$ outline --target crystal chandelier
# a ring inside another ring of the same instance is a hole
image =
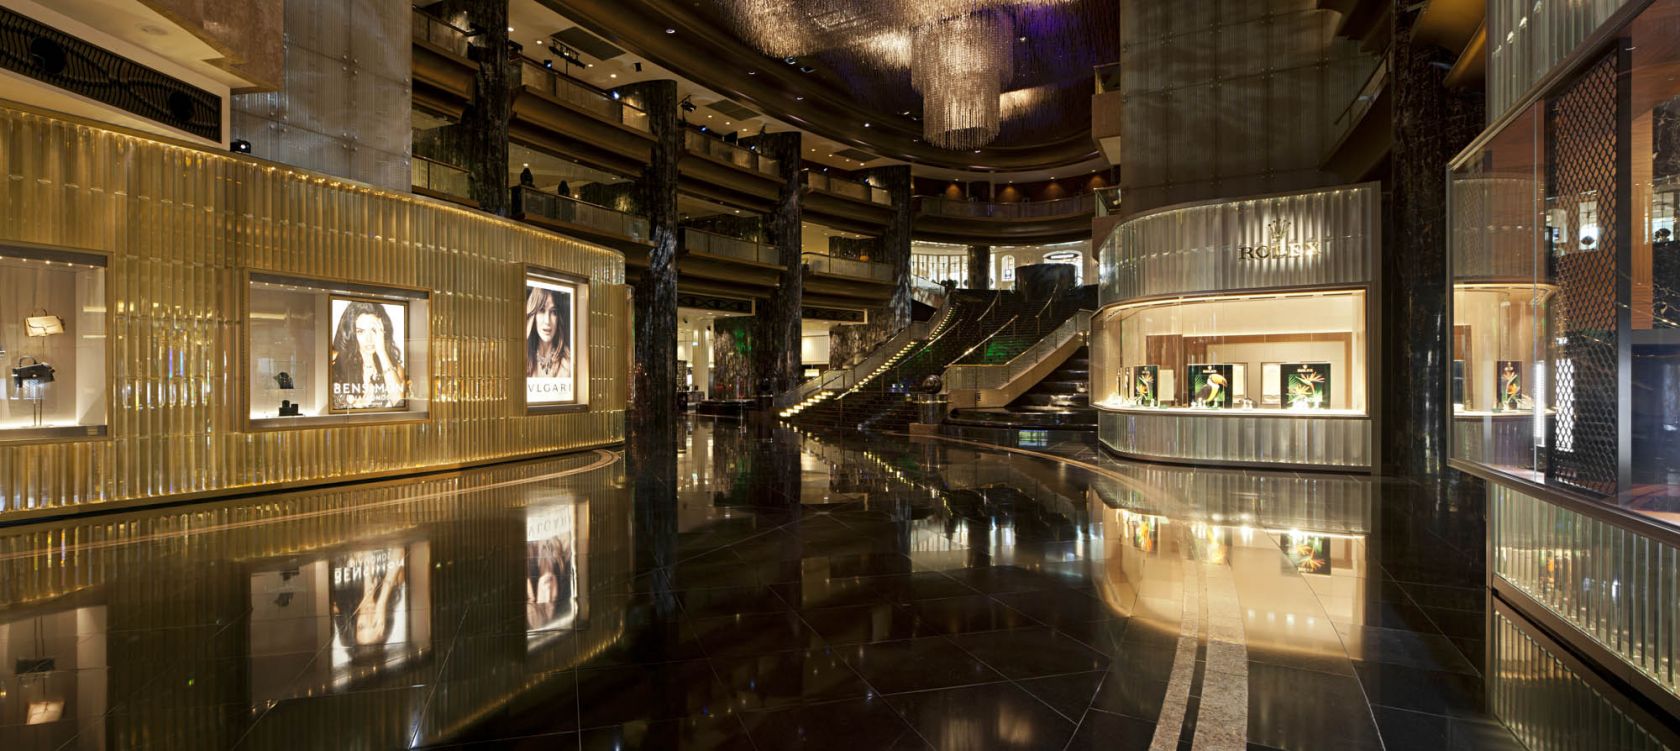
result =
[[[1013,76],[1012,23],[1003,13],[984,12],[936,21],[913,29],[911,84],[923,97],[924,138],[938,147],[955,150],[976,149],[992,141],[999,134],[1002,90]]]

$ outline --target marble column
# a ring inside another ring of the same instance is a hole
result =
[[[678,383],[677,356],[677,257],[679,252],[677,210],[678,160],[682,153],[682,136],[678,110],[677,87],[674,80],[655,80],[628,85],[618,90],[627,101],[647,112],[654,143],[649,162],[637,180],[643,209],[650,225],[649,265],[633,286],[633,362],[627,432],[632,443],[642,437],[654,439],[661,452],[666,445],[674,456],[675,446],[674,421]]]
[[[776,253],[780,269],[778,286],[756,312],[758,327],[754,357],[756,376],[754,383],[755,389],[767,382],[771,393],[780,393],[796,386],[801,369],[800,345],[803,279],[801,257],[802,246],[800,164],[802,137],[799,132],[765,134],[743,142],[757,147],[761,155],[778,160],[780,186],[774,207],[764,218],[765,241]]]
[[[864,174],[872,183],[887,190],[891,198],[894,214],[881,236],[881,257],[873,260],[887,263],[892,266],[896,286],[884,312],[883,323],[889,331],[895,332],[909,325],[911,318],[911,283],[910,275],[911,237],[913,218],[911,171],[909,165],[896,165],[868,170]]]
[[[977,290],[987,290],[991,288],[991,245],[968,245],[967,250],[967,288]]]
[[[1410,0],[1397,0],[1394,6],[1392,44],[1388,64],[1394,111],[1390,185],[1386,193],[1381,313],[1383,351],[1380,366],[1383,471],[1421,477],[1440,473],[1445,465],[1449,406],[1446,401],[1448,322],[1446,164],[1482,130],[1484,98],[1478,93],[1450,92],[1442,85],[1452,57],[1432,44],[1413,42],[1413,31],[1419,12]]]
[[[483,31],[472,39],[469,57],[479,65],[474,75],[473,94],[457,125],[444,129],[440,144],[449,159],[467,170],[469,177],[469,196],[483,211],[504,216],[508,214],[511,200],[508,182],[508,130],[511,117],[511,92],[518,84],[516,66],[513,62],[508,34],[508,0],[445,0],[444,15]]]

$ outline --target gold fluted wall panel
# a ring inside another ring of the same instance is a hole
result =
[[[456,206],[242,157],[211,153],[0,103],[0,243],[18,242],[108,253],[112,304],[109,431],[107,439],[0,446],[0,519],[97,504],[331,481],[570,450],[622,440],[629,347],[629,304],[621,254]],[[254,271],[430,290],[430,419],[405,423],[247,431],[242,411],[244,273]],[[529,416],[523,407],[517,319],[523,312],[523,263],[588,278],[589,409]]]

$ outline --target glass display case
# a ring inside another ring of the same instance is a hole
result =
[[[1667,75],[1680,55],[1663,43],[1679,24],[1666,12],[1647,12],[1620,34],[1625,49],[1604,51],[1548,96],[1520,110],[1455,166],[1451,177],[1453,274],[1450,402],[1453,410],[1451,458],[1466,468],[1614,505],[1671,522],[1680,521],[1680,353],[1680,247],[1674,236],[1680,165],[1667,146],[1680,134],[1680,84]]]
[[[0,442],[105,435],[108,408],[106,258],[102,255],[9,245],[0,247],[0,362],[6,364],[0,394]]]
[[[1377,286],[1372,283],[1380,239],[1380,193],[1373,183],[1340,188],[1177,206],[1141,214],[1117,226],[1100,248],[1099,309],[1090,336],[1092,406],[1098,410],[1098,438],[1107,449],[1132,458],[1198,464],[1368,471],[1378,463],[1372,400],[1377,333],[1368,328],[1378,304]]]
[[[1169,299],[1106,308],[1097,324],[1091,372],[1099,407],[1152,410],[1299,411],[1321,414],[1366,415],[1366,292],[1357,289],[1294,293]]]
[[[264,428],[425,418],[429,405],[427,292],[252,273],[248,298],[249,417],[253,427]]]

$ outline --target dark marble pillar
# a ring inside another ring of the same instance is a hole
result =
[[[991,245],[968,245],[967,250],[967,268],[968,288],[976,290],[987,290],[991,288]]]
[[[518,83],[507,30],[509,25],[508,0],[445,0],[442,15],[482,30],[472,41],[468,56],[479,64],[474,76],[473,95],[458,124],[445,129],[440,138],[444,160],[465,167],[469,175],[469,196],[483,211],[506,216],[509,210],[508,167],[509,158],[508,131],[511,115],[511,92]]]
[[[677,227],[678,160],[682,153],[676,82],[669,79],[636,83],[619,89],[625,99],[647,112],[654,143],[649,163],[637,180],[643,208],[650,224],[649,266],[633,286],[633,364],[630,402],[627,417],[627,432],[632,443],[642,437],[656,441],[648,449],[675,453],[674,425],[678,377],[677,358],[677,257],[679,250]]]
[[[1481,94],[1447,91],[1442,82],[1452,60],[1441,48],[1412,41],[1419,6],[1409,0],[1397,0],[1394,6],[1392,44],[1388,65],[1394,106],[1391,184],[1385,194],[1385,240],[1383,248],[1381,318],[1383,350],[1379,368],[1382,456],[1384,472],[1417,476],[1438,474],[1445,466],[1449,406],[1446,402],[1447,355],[1449,323],[1445,315],[1448,291],[1446,164],[1482,130],[1483,104]]]
[[[770,393],[780,393],[796,385],[801,371],[801,317],[803,282],[801,255],[802,250],[800,164],[802,138],[799,132],[765,134],[749,140],[749,144],[757,146],[760,154],[778,160],[780,184],[774,208],[764,217],[765,242],[776,251],[781,270],[778,286],[756,312],[758,330],[754,355],[756,374],[755,387],[767,385]]]
[[[911,237],[913,218],[911,173],[909,165],[895,165],[866,171],[865,175],[876,185],[889,191],[895,214],[881,235],[881,257],[874,260],[892,265],[897,285],[884,311],[884,325],[892,331],[897,331],[909,325],[911,318],[911,286],[910,271]]]

